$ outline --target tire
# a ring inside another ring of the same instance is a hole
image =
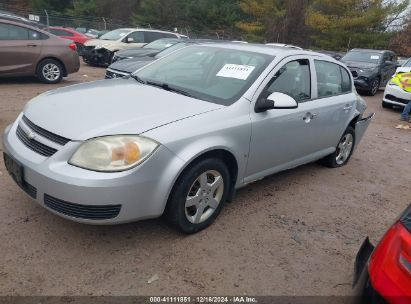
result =
[[[212,224],[221,211],[229,195],[232,185],[229,170],[222,160],[215,158],[201,160],[188,167],[181,175],[176,182],[170,195],[165,212],[165,217],[170,224],[182,232],[188,234],[192,234],[200,231]]]
[[[372,82],[371,87],[368,92],[367,92],[369,96],[375,96],[377,94],[380,87],[380,78],[378,77]]]
[[[391,104],[386,102],[382,101],[382,107],[388,109],[392,109],[393,107]]]
[[[330,168],[336,168],[341,167],[347,164],[351,157],[354,150],[355,144],[355,129],[351,127],[348,127],[341,138],[336,148],[336,151],[322,160],[322,164]],[[348,150],[342,152],[343,146]],[[343,145],[345,141],[348,145]]]
[[[49,84],[53,84],[58,83],[62,80],[64,72],[64,71],[63,67],[61,63],[53,59],[47,59],[40,62],[37,68],[37,74],[36,72],[37,77],[41,82]]]

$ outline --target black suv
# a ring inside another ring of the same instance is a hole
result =
[[[353,49],[346,54],[341,60],[343,62],[348,66],[353,76],[356,89],[360,92],[363,92],[373,96],[377,93],[380,87],[385,86],[395,73],[396,69],[399,65],[397,61],[397,57],[394,52],[385,50],[384,51],[367,49]]]

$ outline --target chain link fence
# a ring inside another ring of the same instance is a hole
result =
[[[60,26],[74,28],[83,28],[84,30],[93,29],[100,31],[105,30],[107,31],[119,28],[129,27],[150,28],[168,31],[177,31],[194,39],[198,38],[205,39],[230,40],[244,40],[235,27],[215,29],[209,29],[199,30],[188,26],[179,28],[159,26],[152,24],[142,24],[136,25],[131,22],[131,20],[121,20],[102,17],[89,16],[87,17],[73,17],[45,10],[41,11],[17,8],[12,5],[0,3],[0,10],[9,12],[30,19],[30,14],[38,18],[37,22],[50,26]]]

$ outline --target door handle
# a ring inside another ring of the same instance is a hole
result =
[[[37,45],[35,44],[27,44],[28,47],[37,47]]]
[[[353,107],[353,106],[346,105],[343,109],[345,111],[351,110]]]

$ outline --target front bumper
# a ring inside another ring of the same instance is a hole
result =
[[[112,52],[104,48],[95,49],[95,48],[87,46],[83,48],[82,53],[83,61],[90,64],[105,66],[109,65],[112,62],[110,62],[112,54]]]
[[[405,107],[411,99],[411,93],[409,93],[403,90],[398,86],[396,86],[388,84],[385,90],[383,98],[383,102],[389,104],[396,106],[403,107]]]
[[[354,80],[355,89],[363,91],[367,91],[372,89],[372,84],[375,79],[375,77],[367,77],[367,79],[366,79],[359,77],[355,79]]]
[[[183,161],[177,157],[164,146],[160,146],[150,158],[142,164],[135,168],[124,172],[108,173],[96,172],[82,169],[68,164],[68,160],[82,142],[70,141],[50,157],[45,157],[28,148],[16,135],[18,121],[12,126],[7,128],[3,138],[4,152],[23,166],[23,179],[28,188],[23,189],[41,205],[52,212],[70,220],[90,224],[116,224],[157,217],[163,213],[169,193],[179,172],[184,165]],[[115,217],[103,219],[99,215],[108,213]],[[98,210],[99,214],[93,215]],[[111,213],[117,210],[117,214]]]

